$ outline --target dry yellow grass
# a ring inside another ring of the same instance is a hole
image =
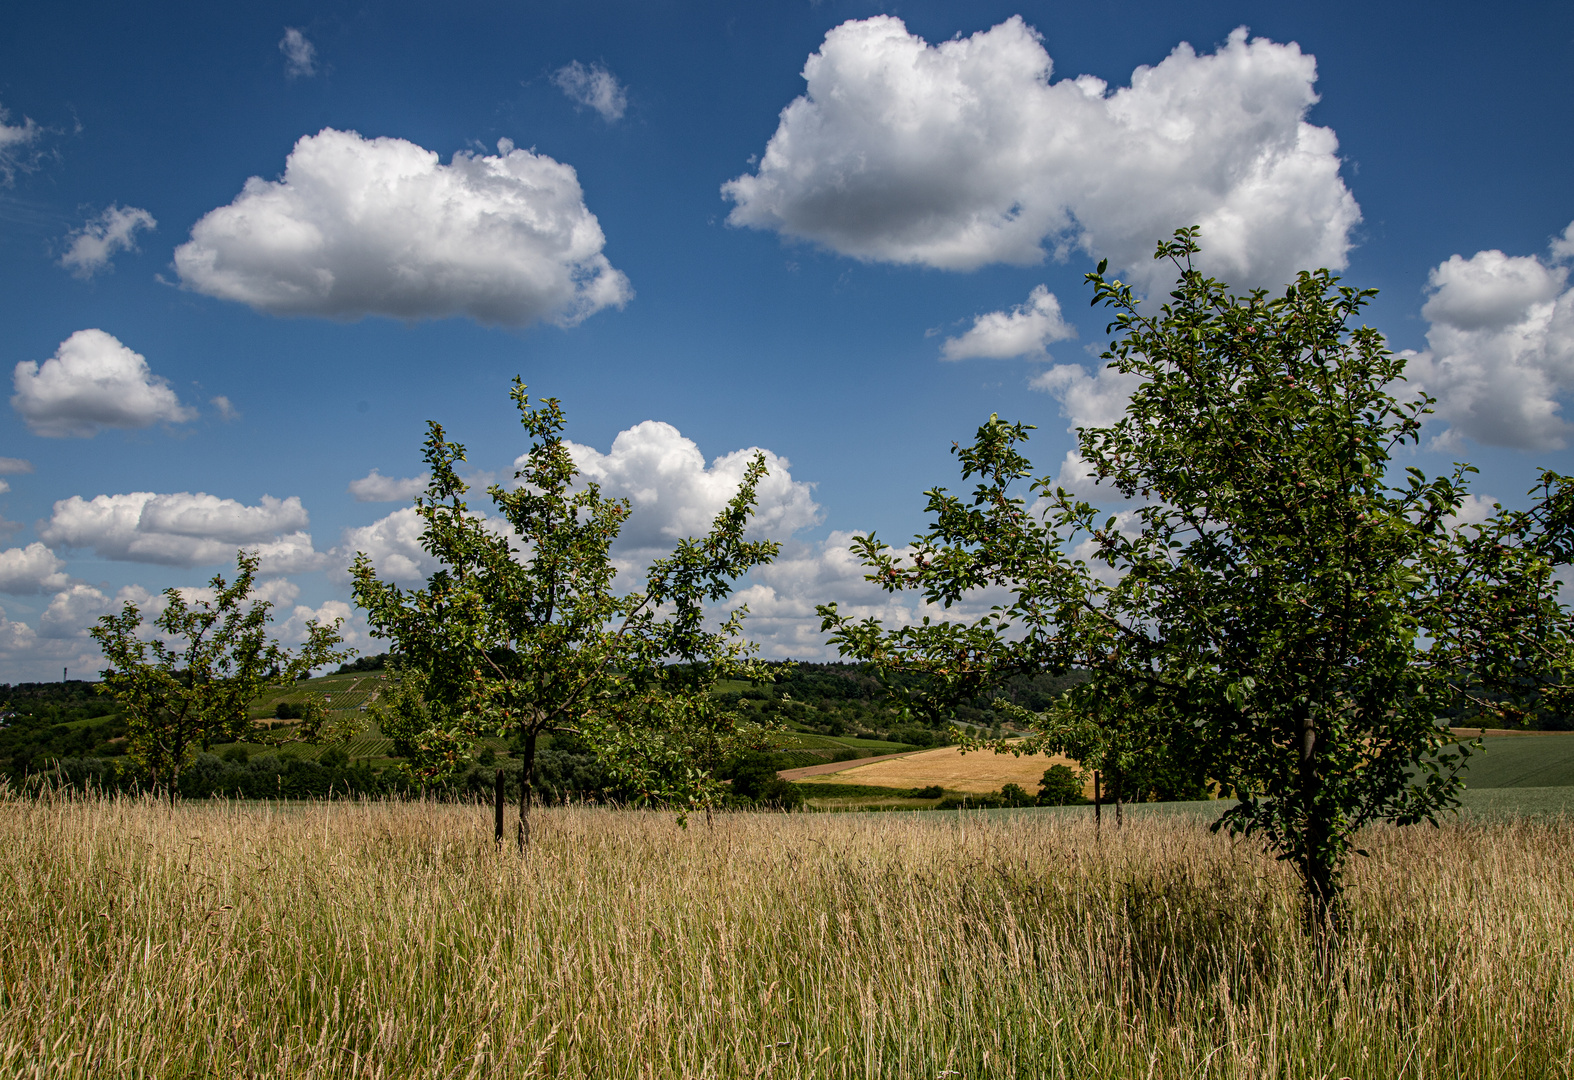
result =
[[[936,784],[954,791],[981,793],[997,791],[1006,783],[1018,784],[1030,793],[1036,793],[1044,771],[1054,764],[1066,764],[1076,767],[1076,762],[1063,756],[1035,755],[1015,756],[976,750],[963,755],[956,747],[944,747],[813,777],[813,783],[838,783],[903,788],[923,787]],[[1086,793],[1091,798],[1092,790],[1089,783]]]
[[[1565,821],[1369,830],[1350,876],[1351,936],[1335,955],[1320,954],[1300,931],[1294,876],[1254,846],[1208,833],[1202,820],[1140,812],[1098,837],[1084,814],[721,815],[680,830],[669,814],[559,809],[540,814],[537,844],[527,859],[493,847],[485,808],[417,803],[276,806],[104,799],[0,802],[0,1077],[444,1078],[965,1080],[1129,1077],[1329,1080],[1569,1077],[1574,1071],[1574,829]]]

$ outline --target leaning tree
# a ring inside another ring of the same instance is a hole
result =
[[[1076,431],[1081,457],[1118,507],[1109,515],[1048,479],[1035,479],[1021,448],[1030,429],[991,418],[970,446],[954,448],[972,493],[927,492],[932,527],[901,555],[869,535],[857,541],[871,580],[948,607],[988,586],[1009,597],[981,618],[890,628],[821,608],[824,624],[844,654],[923,674],[935,701],[974,695],[1012,673],[1082,667],[1092,674],[1044,717],[1026,716],[1042,733],[1009,750],[1081,749],[1106,769],[1147,759],[1207,780],[1235,799],[1214,826],[1261,837],[1299,872],[1316,926],[1337,918],[1340,871],[1365,823],[1431,821],[1457,802],[1466,747],[1450,733],[1447,721],[1473,715],[1514,723],[1536,708],[1566,708],[1572,666],[1570,612],[1558,599],[1555,569],[1569,561],[1574,528],[1574,484],[1544,472],[1524,511],[1502,510],[1480,525],[1459,524],[1470,466],[1433,479],[1397,460],[1398,450],[1418,440],[1430,398],[1404,390],[1404,359],[1356,318],[1375,291],[1346,287],[1325,270],[1301,273],[1282,295],[1235,295],[1194,267],[1197,230],[1187,228],[1157,250],[1179,273],[1166,303],[1149,306],[1104,269],[1088,275],[1097,303],[1114,309],[1108,365],[1139,380],[1122,420]]]
[[[776,542],[744,539],[766,465],[762,454],[751,460],[738,490],[704,537],[684,539],[647,568],[641,589],[620,592],[612,547],[630,513],[629,501],[604,497],[596,484],[582,481],[563,434],[566,419],[557,398],[530,400],[517,377],[511,392],[531,444],[513,483],[487,489],[497,514],[489,517],[469,507],[457,468],[466,451],[433,422],[423,449],[432,480],[415,507],[423,522],[422,547],[440,565],[421,588],[403,589],[380,578],[370,557],[358,553],[353,566],[354,593],[375,635],[391,640],[397,686],[377,718],[413,771],[430,778],[453,770],[468,760],[485,736],[515,739],[521,760],[518,844],[528,846],[536,748],[541,735],[572,733],[593,748],[617,782],[642,800],[687,809],[709,806],[721,790],[712,774],[722,760],[748,742],[735,714],[710,693],[718,677],[754,675],[751,645],[741,638],[742,605],[717,624],[706,607],[728,596],[735,578],[775,558]],[[495,826],[498,842],[503,836],[503,788],[499,769]]]

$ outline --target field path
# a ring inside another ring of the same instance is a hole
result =
[[[781,779],[791,781],[834,773],[880,761],[906,757],[916,753],[927,753],[927,749],[920,751],[906,751],[788,769],[779,771],[778,775]]]

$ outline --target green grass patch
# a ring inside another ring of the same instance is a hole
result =
[[[770,738],[773,749],[817,749],[833,751],[844,749],[867,751],[871,754],[893,753],[923,748],[895,742],[848,737],[840,737],[798,732],[775,732]]]
[[[809,799],[840,800],[879,798],[911,798],[914,788],[891,788],[882,786],[804,782],[800,781],[793,784]],[[934,800],[922,800],[929,803]]]

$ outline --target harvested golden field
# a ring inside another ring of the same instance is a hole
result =
[[[680,828],[670,814],[589,809],[542,811],[529,856],[492,846],[486,808],[414,802],[274,805],[94,799],[0,800],[0,1077],[561,1078],[568,1080],[868,1080],[1126,1078],[1490,1080],[1574,1076],[1574,827],[1567,819],[1366,830],[1348,876],[1350,933],[1332,954],[1303,933],[1295,878],[1257,846],[1209,833],[1203,819],[1133,811],[1123,828],[1095,832],[1085,813],[724,814]]]
[[[954,791],[982,793],[997,791],[1006,783],[1017,783],[1031,794],[1036,793],[1044,771],[1054,764],[1077,764],[1064,756],[1035,755],[1018,757],[977,750],[963,755],[956,747],[944,747],[862,765],[854,765],[846,770],[815,776],[813,783],[835,783],[904,788],[922,787],[936,784]],[[1091,798],[1093,788],[1090,782],[1085,793]]]

